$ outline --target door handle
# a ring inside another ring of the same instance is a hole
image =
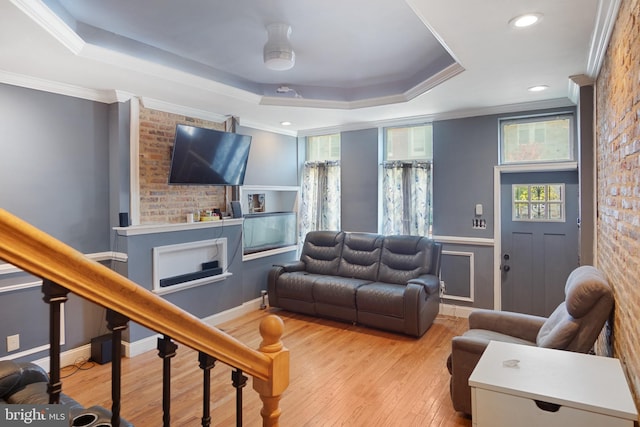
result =
[[[508,272],[510,270],[510,266],[505,264],[501,266],[501,268],[504,272]],[[507,261],[510,259],[510,255],[507,253],[506,252],[503,256],[503,258],[506,262]]]

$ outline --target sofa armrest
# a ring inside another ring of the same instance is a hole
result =
[[[21,369],[19,365],[15,362],[10,360],[0,361],[0,399],[5,400],[5,398],[11,390],[13,390],[18,384],[20,380],[21,374]]]
[[[469,316],[469,329],[481,329],[488,330],[508,335],[526,340],[535,343],[538,333],[540,329],[547,319],[543,317],[533,315],[504,311],[498,311],[483,309],[476,309]]]
[[[3,400],[17,391],[22,389],[28,385],[34,383],[48,383],[49,379],[48,375],[44,369],[34,363],[26,362],[0,361],[0,396]]]
[[[410,279],[407,283],[415,284],[423,286],[426,292],[430,295],[435,293],[439,293],[439,287],[440,281],[438,277],[430,274],[426,274],[413,279]]]
[[[297,261],[289,263],[280,265],[274,265],[275,268],[277,266],[282,267],[283,271],[281,272],[291,272],[302,271],[306,270],[306,265],[304,262],[300,261]]]
[[[31,362],[18,362],[22,370],[21,383],[28,384],[38,382],[48,382],[49,378],[48,374],[43,368],[36,364]]]
[[[477,337],[456,336],[451,340],[452,350],[447,362],[447,367],[451,375],[450,392],[453,406],[455,410],[468,414],[472,414],[471,391],[468,381],[470,376],[487,346],[489,341]]]

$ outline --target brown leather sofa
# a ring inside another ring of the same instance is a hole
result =
[[[299,261],[290,264],[274,266],[268,275],[268,294],[270,306],[301,313],[335,319],[419,337],[430,327],[439,310],[439,282],[441,245],[428,238],[419,236],[385,236],[377,234],[336,231],[315,231],[307,234]]]
[[[610,287],[602,272],[591,266],[581,266],[572,271],[565,284],[565,301],[560,304],[548,318],[518,313],[489,310],[474,310],[469,317],[469,330],[462,335],[452,338],[452,350],[446,364],[451,375],[450,388],[451,397],[454,409],[467,414],[472,413],[471,394],[468,380],[486,347],[491,340],[585,353],[590,352],[613,308],[613,295]]]

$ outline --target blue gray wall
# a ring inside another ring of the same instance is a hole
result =
[[[298,160],[297,138],[254,129],[242,126],[238,126],[235,132],[252,136],[252,140],[245,178],[245,185],[292,186],[298,186]]]
[[[378,148],[378,129],[367,129],[341,133],[341,221],[342,229],[346,231],[365,232],[377,232],[378,226],[378,173],[379,169]]]
[[[110,251],[109,194],[109,108],[105,104],[12,86],[0,84],[0,183],[0,207],[20,217],[83,253]],[[38,279],[25,273],[0,274],[0,310],[3,319],[0,323],[0,338],[15,334],[20,334],[20,352],[48,344],[48,306],[43,302]],[[66,318],[74,321],[67,323],[65,350],[85,344],[104,329],[103,312],[101,308],[72,296],[65,306]],[[6,346],[0,345],[0,357],[7,355]],[[29,355],[30,359],[44,357],[44,353]],[[25,289],[11,290],[16,285],[27,285]]]

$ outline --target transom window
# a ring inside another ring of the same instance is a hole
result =
[[[307,137],[307,142],[306,157],[307,161],[315,162],[316,161],[333,161],[340,160],[340,134],[329,134],[331,135],[311,136]]]
[[[567,115],[512,119],[501,120],[501,143],[500,160],[501,164],[528,163],[539,163],[565,161],[574,161],[573,132],[573,115]]]
[[[432,160],[433,143],[432,132],[432,124],[418,126],[389,128],[385,129],[385,146],[384,161],[390,161],[423,160]]]
[[[512,221],[565,222],[565,189],[564,184],[513,184],[512,187]]]

